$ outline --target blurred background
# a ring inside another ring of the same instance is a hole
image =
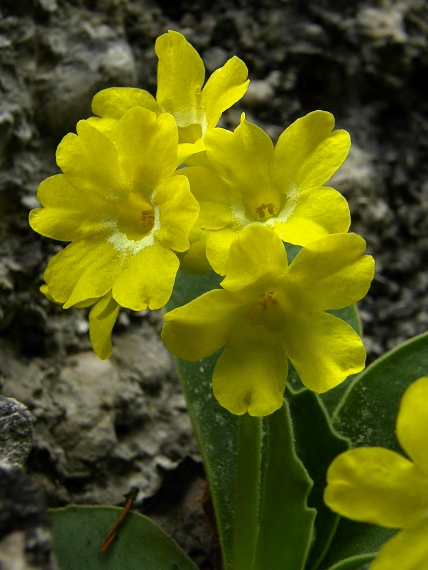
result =
[[[351,206],[353,230],[365,238],[378,270],[368,296],[359,304],[369,362],[401,342],[428,329],[428,92],[424,86],[428,70],[428,4],[426,0],[385,1],[354,0],[121,0],[0,0],[0,388],[3,395],[17,398],[29,407],[35,422],[34,444],[27,468],[44,490],[52,507],[73,502],[119,504],[131,485],[141,488],[137,504],[163,524],[203,568],[216,568],[216,538],[203,511],[210,511],[203,471],[170,356],[158,338],[162,318],[156,313],[122,311],[114,333],[114,356],[101,363],[90,350],[86,312],[71,309],[66,311],[49,303],[39,291],[46,262],[65,245],[36,235],[28,228],[28,212],[37,205],[36,192],[41,180],[58,172],[54,152],[63,135],[75,129],[76,122],[91,115],[91,99],[98,90],[113,86],[138,86],[155,94],[157,59],[154,52],[155,39],[169,29],[181,32],[200,53],[209,75],[235,54],[247,64],[251,81],[247,96],[224,115],[219,125],[234,130],[244,110],[248,119],[262,126],[274,140],[295,119],[318,108],[335,114],[337,127],[349,130],[353,143],[349,158],[330,184],[344,194]]]

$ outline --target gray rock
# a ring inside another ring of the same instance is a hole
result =
[[[93,25],[88,21],[83,22],[76,20],[72,35],[62,28],[53,28],[48,31],[45,40],[46,47],[60,60],[54,68],[46,70],[41,69],[36,77],[35,95],[37,102],[37,116],[40,123],[52,133],[61,136],[74,129],[78,121],[91,115],[91,101],[96,92],[109,86],[134,86],[136,81],[136,68],[134,56],[128,44],[118,36],[117,31],[105,24]]]
[[[275,93],[274,87],[271,84],[271,83],[265,80],[252,80],[249,85],[248,90],[243,99],[243,104],[251,108],[263,106],[270,103],[274,97]]]
[[[0,461],[23,465],[25,462],[31,449],[33,440],[33,424],[31,414],[25,406],[13,398],[8,398],[0,397]]]
[[[206,69],[209,73],[213,73],[217,69],[224,65],[228,59],[228,55],[226,51],[220,47],[216,46],[211,47],[204,51],[203,55],[203,59]]]
[[[381,8],[363,7],[358,11],[356,21],[361,31],[361,33],[375,41],[377,45],[383,45],[388,42],[401,44],[405,43],[407,39],[407,35],[404,28],[404,6],[401,6],[399,2],[395,4]]]
[[[58,570],[52,552],[52,539],[49,520],[47,515],[46,504],[39,490],[33,481],[25,474],[20,466],[0,462],[0,567],[5,570]]]
[[[113,357],[106,361],[100,361],[92,351],[78,353],[65,359],[60,366],[43,367],[40,361],[25,363],[0,349],[0,361],[3,374],[3,393],[29,403],[34,420],[34,443],[32,464],[37,466],[34,476],[47,493],[54,506],[61,502],[119,503],[132,485],[141,489],[141,499],[152,494],[160,485],[162,476],[158,466],[172,470],[185,455],[199,457],[185,403],[176,380],[172,358],[153,329],[144,322],[115,339]],[[47,475],[53,471],[57,475],[55,484]],[[98,482],[99,473],[103,473],[103,483]]]

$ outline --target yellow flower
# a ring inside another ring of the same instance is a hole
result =
[[[172,114],[177,123],[179,135],[179,164],[191,155],[204,150],[203,138],[208,130],[215,128],[223,112],[243,97],[248,87],[247,68],[243,61],[235,56],[228,60],[224,66],[214,72],[203,87],[205,76],[204,64],[197,52],[180,32],[170,31],[157,38],[155,50],[159,60],[158,67],[158,85],[156,99],[145,90],[133,88],[112,88],[101,91],[93,98],[92,111],[101,118],[89,119],[98,128],[109,131],[116,120],[120,119],[126,111],[135,106],[140,106],[153,111],[158,115],[165,112]]]
[[[327,234],[347,232],[350,224],[350,216],[347,202],[336,190],[323,186],[346,159],[350,146],[350,139],[347,131],[337,130],[333,132],[334,118],[329,112],[315,111],[296,121],[281,134],[275,148],[269,137],[262,129],[247,121],[243,114],[240,126],[233,132],[218,128],[210,131],[205,135],[206,156],[212,169],[201,166],[194,166],[180,170],[180,174],[185,174],[189,178],[192,192],[199,201],[201,208],[198,226],[211,231],[207,239],[207,257],[215,271],[223,276],[227,270],[227,257],[230,246],[243,228],[253,224],[262,224],[272,228],[283,241],[303,246]]]
[[[403,529],[398,534],[385,543],[371,566],[371,570],[426,570],[428,566],[428,384],[428,377],[422,377],[411,385],[403,395],[397,419],[397,439],[410,460],[390,450],[378,447],[353,449],[345,452],[337,457],[330,466],[327,475],[328,485],[325,491],[324,500],[331,509],[349,518],[390,528]]]
[[[371,256],[361,256],[365,248],[364,240],[354,234],[335,234],[324,237],[303,248],[289,266],[284,245],[272,229],[259,225],[252,225],[241,232],[231,246],[227,275],[221,284],[223,288],[208,292],[186,305],[166,314],[162,335],[163,341],[172,353],[185,360],[196,361],[212,354],[226,346],[216,365],[213,375],[213,392],[220,404],[234,414],[269,415],[281,406],[287,377],[287,357],[292,362],[304,384],[310,389],[320,393],[329,390],[364,367],[365,350],[360,338],[347,323],[323,311],[342,308],[356,302],[366,294],[374,272],[374,262]]]
[[[166,113],[157,118],[155,114],[138,106],[127,112],[117,124],[109,139],[87,121],[80,121],[77,126],[78,135],[67,134],[57,149],[57,162],[64,173],[41,182],[37,196],[44,208],[33,210],[30,214],[30,227],[43,235],[72,243],[51,259],[45,272],[46,289],[51,297],[66,308],[83,303],[89,304],[99,301],[96,311],[112,314],[117,310],[114,304],[140,311],[146,308],[157,309],[163,306],[170,297],[179,265],[179,260],[175,252],[183,252],[189,248],[188,236],[198,215],[199,206],[190,192],[187,177],[174,175],[178,142],[177,126],[172,116]]]

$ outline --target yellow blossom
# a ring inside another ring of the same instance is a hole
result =
[[[189,247],[189,234],[198,215],[199,206],[190,192],[187,177],[174,175],[178,142],[177,126],[172,116],[166,113],[157,118],[155,114],[143,108],[137,107],[128,111],[117,123],[109,138],[86,121],[80,121],[77,126],[77,135],[67,134],[57,149],[57,162],[64,173],[42,181],[38,191],[38,199],[44,208],[33,210],[30,214],[30,224],[35,231],[51,238],[73,242],[51,259],[45,272],[46,291],[51,298],[65,308],[96,303],[93,318],[103,321],[111,331],[119,305],[138,311],[163,307],[170,297],[179,265],[176,252],[185,252]],[[96,341],[104,347],[106,339]],[[99,350],[104,355],[107,349]]]
[[[177,123],[179,135],[179,154],[178,163],[182,163],[190,155],[204,150],[203,140],[206,133],[216,126],[223,112],[243,97],[248,87],[247,68],[243,61],[235,56],[228,60],[225,65],[213,73],[204,86],[205,70],[201,57],[181,33],[169,31],[157,38],[155,50],[159,60],[158,66],[157,89],[156,99],[145,90],[133,88],[112,88],[101,91],[93,98],[92,109],[97,118],[89,119],[98,128],[108,132],[127,110],[136,106],[146,108],[159,115],[166,112],[172,114]]]
[[[428,450],[427,442],[428,430],[428,377],[422,377],[408,387],[402,398],[397,419],[397,438],[402,448],[410,459],[390,450],[379,447],[353,449],[345,452],[337,457],[330,466],[327,475],[328,485],[325,491],[324,500],[331,509],[346,517],[359,521],[402,530],[384,545],[371,566],[371,570],[426,570],[428,566]]]
[[[348,324],[324,311],[342,308],[356,302],[366,294],[374,272],[374,262],[371,256],[361,256],[365,248],[364,240],[354,234],[336,234],[323,237],[303,248],[289,266],[284,245],[271,228],[255,224],[241,231],[231,246],[227,273],[221,288],[208,292],[193,301],[166,314],[162,335],[163,341],[171,352],[182,359],[194,361],[207,357],[225,346],[213,372],[213,392],[220,404],[234,414],[269,415],[281,406],[287,378],[287,358],[292,362],[302,381],[308,388],[320,393],[329,390],[364,367],[365,350],[360,338]]]
[[[345,199],[334,189],[323,186],[346,159],[350,147],[350,139],[348,133],[342,130],[333,131],[334,118],[329,112],[315,111],[296,121],[281,134],[275,148],[267,134],[260,128],[246,120],[243,114],[239,127],[233,132],[218,128],[208,131],[204,139],[208,166],[193,166],[180,170],[180,174],[184,174],[189,178],[192,192],[199,201],[201,208],[197,226],[210,231],[207,240],[207,257],[216,272],[225,275],[227,268],[227,257],[230,246],[243,228],[255,224],[262,224],[272,228],[283,241],[303,246],[327,234],[347,232],[350,224],[349,208]]]

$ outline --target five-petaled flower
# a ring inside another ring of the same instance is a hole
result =
[[[223,112],[243,97],[247,90],[249,82],[247,78],[248,71],[244,62],[235,56],[228,60],[225,65],[213,73],[204,86],[205,68],[200,56],[181,33],[170,31],[156,39],[155,50],[159,59],[156,98],[146,91],[135,88],[109,88],[98,93],[93,99],[92,110],[99,117],[90,119],[94,125],[108,133],[117,120],[129,109],[138,106],[149,109],[157,114],[170,113],[177,122],[179,137],[179,148],[178,165],[194,154],[204,150],[204,135],[216,126]]]
[[[305,386],[319,393],[327,391],[364,367],[365,350],[360,338],[347,323],[324,311],[346,307],[360,299],[366,294],[374,274],[374,262],[372,256],[362,256],[365,246],[364,240],[355,234],[337,234],[326,236],[313,242],[301,250],[289,266],[284,245],[273,230],[262,225],[252,225],[241,232],[231,246],[227,274],[221,284],[223,288],[208,292],[193,301],[166,314],[162,335],[163,341],[171,352],[182,359],[196,361],[212,354],[226,345],[213,372],[213,392],[219,403],[233,413],[260,416],[269,415],[281,406],[287,378],[287,358],[291,361]]]
[[[422,377],[408,387],[402,398],[398,416],[396,429],[398,441],[410,460],[395,452],[380,447],[364,448],[356,448],[345,452],[337,457],[330,466],[327,475],[328,484],[324,497],[326,504],[335,512],[355,520],[379,525],[390,528],[403,529],[398,534],[385,543],[371,566],[371,570],[422,570],[428,568],[428,377]]]
[[[216,127],[205,135],[206,159],[205,166],[192,166],[179,171],[189,177],[192,192],[199,201],[201,209],[197,225],[205,230],[211,230],[207,238],[207,257],[215,271],[222,275],[226,274],[228,250],[242,228],[255,224],[261,224],[273,228],[282,241],[302,246],[328,234],[347,232],[350,224],[350,214],[346,200],[335,189],[323,186],[341,165],[348,154],[350,146],[350,135],[344,130],[332,131],[334,127],[334,118],[329,112],[315,111],[296,121],[285,130],[274,147],[270,138],[262,129],[246,120],[242,114],[241,123],[233,133]]]
[[[33,210],[30,215],[30,224],[35,231],[51,238],[73,242],[51,259],[45,272],[46,294],[65,308],[97,303],[92,316],[112,328],[118,305],[137,311],[160,308],[169,300],[179,265],[177,253],[189,249],[189,234],[198,216],[199,206],[190,191],[187,177],[175,175],[178,140],[177,126],[172,116],[166,113],[157,118],[151,111],[137,107],[129,111],[118,121],[109,138],[86,121],[80,121],[77,126],[78,135],[67,134],[57,149],[57,162],[64,173],[44,180],[39,187],[38,198],[44,208]],[[102,357],[109,356],[103,348]]]

